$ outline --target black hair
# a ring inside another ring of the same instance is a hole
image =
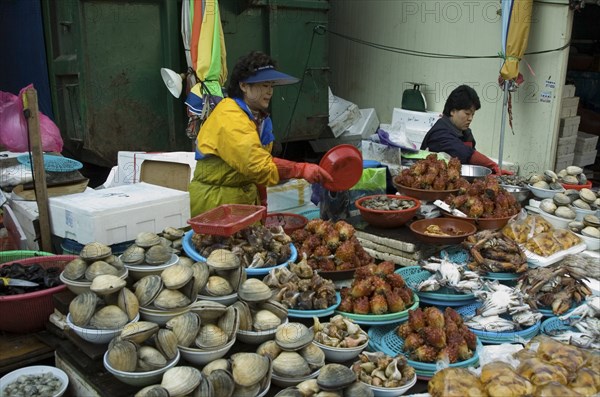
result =
[[[227,90],[229,97],[243,98],[243,93],[239,86],[240,81],[242,81],[251,76],[256,72],[259,67],[270,66],[277,67],[275,60],[265,53],[258,51],[253,51],[248,54],[239,58],[232,71]]]
[[[479,110],[481,106],[479,98],[475,90],[471,87],[467,85],[460,85],[452,91],[446,101],[443,112],[444,116],[450,117],[451,110],[468,110],[474,108],[475,110]]]

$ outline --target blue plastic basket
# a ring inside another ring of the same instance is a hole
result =
[[[339,293],[336,293],[336,302],[331,306],[325,309],[317,310],[308,310],[288,309],[288,318],[304,318],[323,317],[328,316],[334,313],[334,312],[341,303],[341,297]]]
[[[469,328],[483,343],[490,344],[515,343],[520,343],[524,340],[529,340],[538,334],[541,326],[541,320],[526,329],[516,331],[511,331],[497,332],[485,331]],[[482,305],[481,301],[473,304],[467,305],[455,310],[464,318],[471,318],[476,314],[476,310]]]
[[[268,274],[272,269],[284,267],[288,266],[289,262],[294,263],[297,258],[297,251],[294,245],[290,242],[290,248],[291,254],[289,259],[285,262],[276,266],[263,268],[246,268],[246,272],[248,276],[263,276]],[[206,258],[199,254],[194,246],[192,242],[192,236],[194,233],[193,229],[184,234],[182,242],[183,249],[187,256],[196,261],[206,262]]]
[[[429,303],[435,305],[461,306],[466,304],[475,300],[475,296],[471,293],[467,294],[457,292],[448,288],[443,287],[436,291],[417,291],[419,283],[431,277],[432,273],[418,266],[411,266],[398,269],[395,273],[400,274],[404,279],[409,288],[416,292],[420,298],[428,300],[428,302],[422,301],[425,303]]]
[[[440,252],[440,257],[445,258],[450,261],[454,263],[464,264],[468,263],[471,257],[469,251],[463,248],[459,245],[454,245],[456,246],[451,246],[446,248]]]
[[[69,172],[77,170],[82,168],[83,164],[76,160],[60,156],[45,154],[43,155],[44,163],[44,170],[52,172]],[[29,154],[25,154],[17,157],[17,160],[22,164],[27,166],[31,166],[31,160]]]
[[[397,325],[402,322],[406,321],[408,318],[408,312],[411,310],[416,310],[420,302],[419,296],[413,293],[413,304],[405,310],[400,312],[379,315],[371,314],[359,314],[344,312],[337,310],[334,312],[352,320],[356,323],[362,325],[380,325],[393,324]]]
[[[488,272],[485,274],[481,276],[484,278],[493,280],[504,281],[513,281],[518,280],[521,276],[523,274],[503,272],[502,273],[498,272]]]
[[[432,299],[419,295],[420,297],[421,303],[429,305],[435,306],[443,310],[447,307],[460,307],[478,302],[475,298],[473,299],[462,301],[454,301],[444,300]]]
[[[318,219],[320,219],[320,209],[318,208],[316,209],[314,209],[306,211],[300,212],[299,214],[305,217],[309,220]]]
[[[542,306],[538,307],[538,311],[543,314],[544,317],[557,317],[554,313],[551,308]],[[560,314],[561,316],[569,313],[576,309],[579,305],[580,304],[572,304],[571,308],[564,313]],[[581,304],[584,302],[580,303]]]
[[[571,323],[571,318],[563,320],[557,317],[550,317],[542,322],[540,329],[540,333],[550,336],[555,332],[566,331],[579,332],[578,329],[570,325]],[[573,320],[579,318],[579,316],[572,317]]]

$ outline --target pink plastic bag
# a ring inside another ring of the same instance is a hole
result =
[[[28,88],[34,85],[29,85],[21,90],[18,96],[8,92],[0,91],[0,144],[4,146],[7,150],[15,152],[24,152],[29,150],[28,145],[28,128],[27,121],[23,113],[23,96]],[[61,153],[63,146],[63,141],[58,128],[54,122],[43,113],[39,112],[40,130],[43,151],[51,151]]]

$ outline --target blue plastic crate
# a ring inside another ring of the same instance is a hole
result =
[[[76,160],[60,156],[45,154],[43,155],[44,165],[44,170],[52,172],[69,172],[77,170],[82,168],[83,164]],[[29,154],[25,154],[17,157],[17,160],[22,164],[27,166],[31,166],[31,159]]]

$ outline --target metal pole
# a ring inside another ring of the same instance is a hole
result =
[[[498,163],[499,169],[502,169],[503,157],[504,138],[506,123],[506,119],[508,104],[508,85],[509,83],[506,79],[504,82],[504,93],[502,113],[501,124],[500,138]]]

